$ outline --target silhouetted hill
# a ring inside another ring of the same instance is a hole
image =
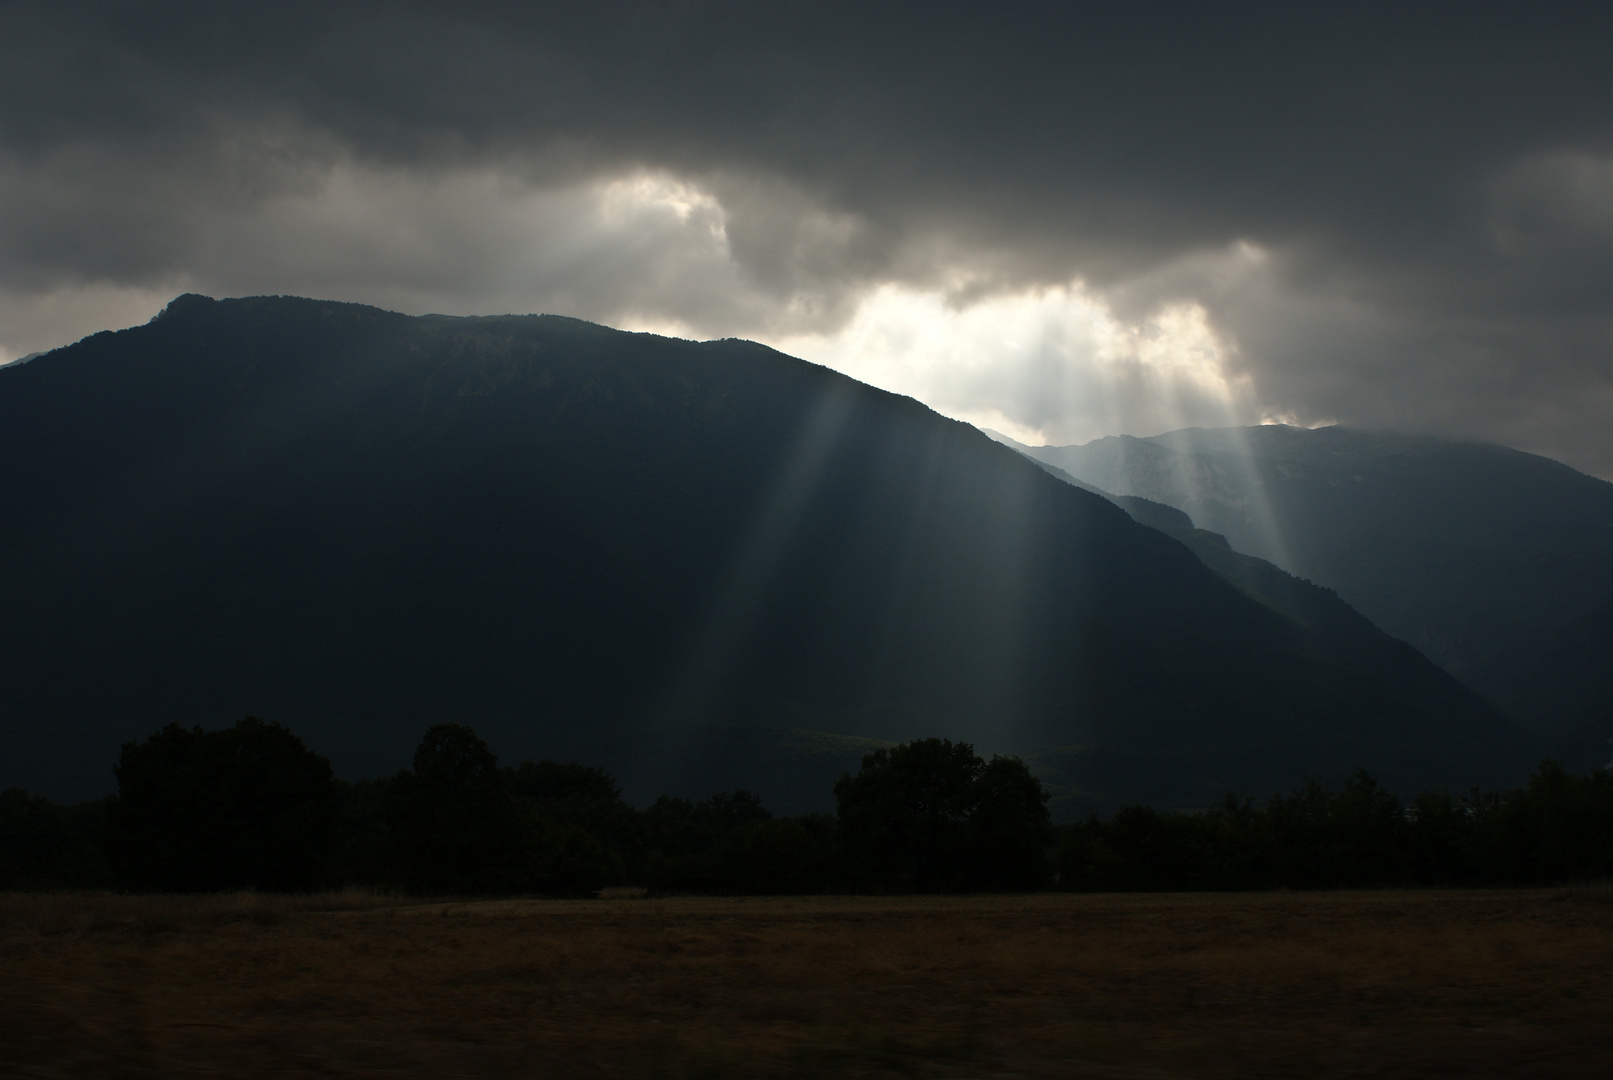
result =
[[[185,295],[146,327],[99,335],[0,374],[0,556],[11,570],[0,582],[0,685],[6,686],[0,781],[60,796],[102,791],[118,744],[169,722],[222,724],[249,713],[284,723],[349,775],[396,769],[431,722],[471,722],[505,758],[573,757],[615,770],[631,798],[749,786],[780,809],[828,803],[830,782],[873,741],[947,735],[1046,762],[1066,801],[1144,798],[1173,805],[1200,803],[1231,786],[1262,792],[1365,765],[1395,787],[1513,781],[1528,767],[1531,747],[1499,716],[1409,648],[1364,655],[1249,598],[1173,540],[926,407],[744,341],[691,342],[616,331],[560,317],[410,318],[362,306],[284,298],[220,301]]]
[[[1596,696],[1586,679],[1613,668],[1613,652],[1572,629],[1613,601],[1613,485],[1551,460],[1501,447],[1332,427],[1312,431],[1275,425],[1253,428],[1181,431],[1148,439],[1111,437],[1081,446],[1026,448],[1029,453],[1091,484],[1125,495],[1142,496],[1184,510],[1200,527],[1224,534],[1234,547],[1330,588],[1390,633],[1405,639],[1498,704],[1552,732],[1563,732],[1587,720],[1580,705]],[[1577,662],[1550,658],[1566,652],[1581,657]]]

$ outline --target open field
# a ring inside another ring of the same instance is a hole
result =
[[[922,1076],[1200,1077],[1613,1076],[1613,906],[1605,890],[947,898],[642,899],[424,903],[353,894],[308,898],[0,895],[0,1077],[209,1076]]]

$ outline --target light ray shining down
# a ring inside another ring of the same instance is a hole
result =
[[[1190,426],[1227,426],[1252,422],[1251,390],[1246,379],[1229,372],[1230,346],[1215,332],[1202,305],[1184,302],[1164,306],[1138,325],[1128,325],[1077,283],[987,299],[962,308],[949,305],[942,295],[886,285],[868,296],[848,325],[832,334],[792,336],[773,343],[782,350],[834,368],[875,386],[914,397],[952,417],[1001,430],[1026,443],[1074,443],[1120,432],[1148,435]]]
[[[850,386],[834,379],[808,411],[801,428],[760,504],[752,523],[731,559],[731,568],[698,633],[688,645],[663,711],[676,723],[705,717],[722,693],[724,678],[787,554],[850,415],[854,395]]]

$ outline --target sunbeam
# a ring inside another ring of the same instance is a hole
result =
[[[852,387],[840,379],[828,379],[807,411],[748,528],[728,561],[728,571],[700,625],[682,649],[682,656],[652,722],[664,726],[695,726],[710,719],[728,689],[727,675],[795,540],[799,523],[810,507],[824,469],[833,454],[850,415],[854,399]],[[691,739],[679,742],[674,753],[687,756],[699,749]],[[685,766],[682,760],[661,763],[672,766],[667,775],[679,775]]]
[[[1224,426],[1253,421],[1257,413],[1249,380],[1227,369],[1233,347],[1214,329],[1202,305],[1179,302],[1163,305],[1137,323],[1124,321],[1099,297],[1078,283],[995,296],[955,306],[942,295],[888,285],[867,297],[848,324],[832,333],[789,336],[775,342],[781,349],[840,370],[870,384],[915,397],[945,415],[1002,431],[1028,444],[1078,442],[1117,432],[1150,435],[1190,426]]]

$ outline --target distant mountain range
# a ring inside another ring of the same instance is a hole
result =
[[[1230,546],[1332,590],[1389,633],[1408,641],[1504,710],[1528,722],[1552,741],[1554,754],[1576,769],[1606,764],[1613,750],[1613,538],[1613,485],[1551,460],[1496,446],[1331,427],[1313,430],[1276,426],[1184,430],[1152,438],[1110,437],[1079,446],[1026,446],[997,438],[1078,481],[1125,498],[1153,500],[1187,514],[1198,527],[1224,535]]]
[[[400,768],[428,723],[470,722],[505,758],[570,757],[611,768],[634,799],[751,787],[779,810],[828,805],[832,780],[878,742],[938,734],[1029,757],[1068,814],[1134,800],[1193,807],[1234,789],[1261,795],[1311,775],[1337,778],[1362,765],[1396,788],[1514,782],[1535,762],[1536,742],[1423,656],[1312,589],[1284,608],[1232,583],[1177,540],[922,405],[745,341],[685,342],[553,317],[413,318],[355,305],[286,298],[217,301],[183,295],[147,326],[99,335],[0,372],[0,493],[0,782],[64,798],[106,791],[118,745],[168,722],[222,724],[249,713],[285,723],[352,777]]]

